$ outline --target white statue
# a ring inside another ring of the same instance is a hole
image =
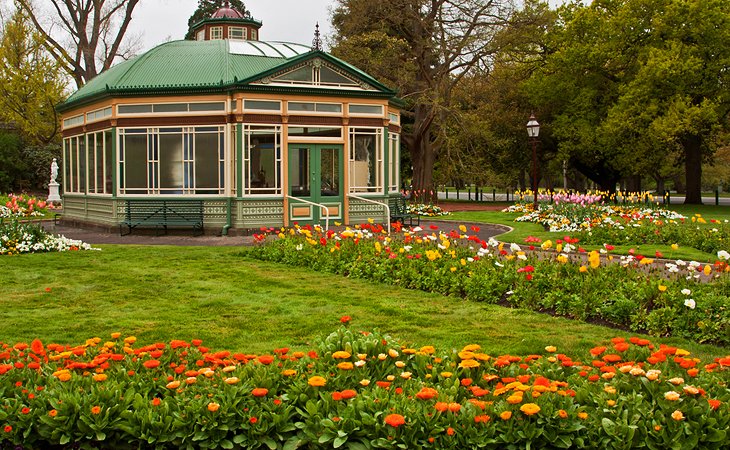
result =
[[[59,167],[57,163],[57,159],[55,158],[54,157],[51,166],[51,183],[55,183],[58,175],[58,171]]]
[[[56,202],[60,203],[62,201],[59,194],[59,184],[56,180],[58,173],[59,167],[56,158],[53,159],[51,166],[51,179],[49,183],[49,194],[47,200],[49,202]]]

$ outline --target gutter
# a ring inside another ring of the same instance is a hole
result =
[[[226,206],[227,210],[227,218],[226,225],[224,225],[221,231],[221,235],[224,236],[228,236],[229,231],[232,226],[232,198],[228,197],[226,200],[227,204]]]

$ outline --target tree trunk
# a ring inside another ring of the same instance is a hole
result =
[[[423,136],[418,137],[414,135],[413,145],[410,145],[410,152],[412,160],[413,170],[413,196],[417,201],[425,203],[434,203],[435,197],[433,182],[433,172],[435,157],[432,144],[429,139]]]
[[[682,140],[685,154],[685,175],[686,189],[685,204],[702,204],[701,191],[702,161],[702,155],[701,140],[700,136],[692,135]]]

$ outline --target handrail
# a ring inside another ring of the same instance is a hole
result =
[[[386,216],[387,231],[389,235],[391,231],[390,219],[391,215],[390,212],[390,208],[388,204],[380,202],[370,199],[362,197],[352,194],[346,194],[350,197],[363,201],[380,205],[385,206]]]
[[[299,198],[290,196],[291,195],[286,195],[286,197],[293,200],[302,202],[308,204],[320,207],[325,209],[326,214],[325,221],[325,231],[329,231],[329,223],[330,213],[329,209],[330,208],[325,205],[313,202]]]

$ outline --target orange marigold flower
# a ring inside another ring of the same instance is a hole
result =
[[[386,416],[384,422],[388,425],[395,428],[405,424],[405,417],[399,414],[388,414],[390,415]]]
[[[448,427],[446,431],[447,435],[452,436],[455,434],[455,430],[451,427]]]
[[[579,412],[577,415],[578,418],[584,420],[588,418],[588,413],[584,412]]]
[[[332,356],[335,359],[348,359],[351,357],[351,353],[344,351],[337,351],[333,353]]]
[[[461,404],[457,403],[449,403],[448,405],[448,409],[449,411],[454,413],[459,412],[461,408]]]
[[[13,432],[12,431],[12,426],[8,425],[7,424],[4,428],[4,432],[7,433]]]
[[[474,417],[474,422],[477,423],[486,423],[490,421],[490,416],[486,415],[478,415]]]
[[[320,376],[313,376],[308,380],[308,384],[311,386],[316,387],[322,387],[326,385],[326,379]]]
[[[568,412],[562,409],[561,409],[558,411],[558,415],[559,417],[564,419],[568,417]]]
[[[500,418],[505,421],[510,419],[512,416],[512,412],[510,411],[504,411],[500,414]]]
[[[603,353],[606,349],[606,347],[604,346],[599,346],[591,349],[590,352],[593,356],[597,356]]]
[[[341,362],[336,366],[341,370],[353,370],[354,366],[353,363],[349,362]]]
[[[211,412],[215,412],[219,410],[220,406],[221,405],[215,402],[211,402],[207,405],[207,409]]]
[[[224,381],[227,384],[232,385],[237,383],[241,380],[237,377],[227,377],[229,378],[225,378]]]
[[[357,392],[351,389],[347,389],[340,392],[342,399],[347,400],[353,398],[357,396]]]
[[[676,421],[680,421],[684,419],[685,418],[681,410],[675,410],[671,415],[672,419],[673,419]]]
[[[52,417],[56,417],[58,415],[58,411],[55,409],[53,409],[49,411],[49,416]]]
[[[437,396],[439,392],[432,388],[428,387],[423,387],[416,395],[417,398],[423,400],[429,400]]]
[[[275,358],[271,355],[263,355],[258,357],[258,361],[262,364],[267,365],[272,364]]]
[[[507,398],[507,402],[510,404],[517,404],[522,402],[523,400],[523,396],[518,394],[515,394],[511,395]]]
[[[96,415],[100,414],[101,410],[100,406],[96,405],[91,408],[91,413],[95,415]]]
[[[265,397],[268,393],[268,389],[264,388],[254,388],[251,393],[255,397]]]
[[[152,360],[148,360],[143,363],[143,366],[149,369],[159,367],[160,363],[160,361],[159,360],[151,359]]]
[[[344,324],[346,324],[350,322],[351,321],[351,317],[347,315],[340,317],[340,322]]]
[[[674,391],[669,391],[664,394],[665,399],[669,400],[670,401],[675,401],[679,400],[680,396],[680,394]]]
[[[21,414],[22,414],[26,415],[30,413],[30,408],[26,407],[23,407],[21,410]]]
[[[533,415],[538,413],[541,409],[537,404],[533,403],[526,403],[520,407],[520,410],[525,414],[529,416],[529,415]]]
[[[152,405],[155,406],[159,406],[161,403],[161,399],[159,397],[155,397],[151,402]]]
[[[448,410],[448,404],[444,402],[436,402],[434,406],[437,411],[440,412],[444,412]]]
[[[708,403],[711,409],[716,410],[720,408],[721,402],[720,400],[712,399],[708,399]]]
[[[287,370],[282,371],[282,375],[286,377],[290,377],[296,375],[296,370],[289,369],[285,369]]]
[[[166,388],[171,389],[177,389],[180,385],[181,384],[180,381],[176,381],[178,380],[170,382],[166,385]]]
[[[107,379],[107,375],[103,373],[93,374],[92,378],[94,381],[101,382],[105,381]]]

